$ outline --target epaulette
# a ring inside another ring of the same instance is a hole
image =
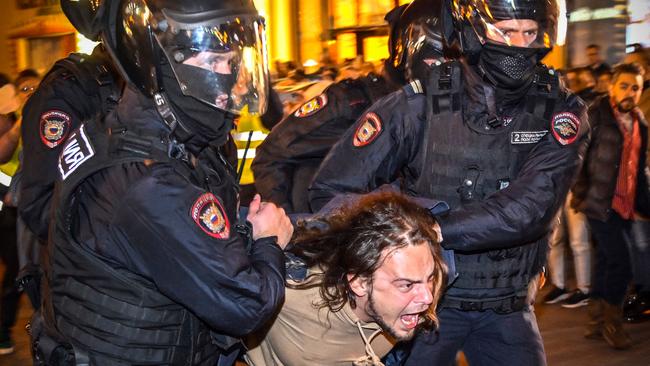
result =
[[[403,88],[404,91],[407,97],[410,98],[418,94],[423,94],[424,90],[420,81],[416,79],[410,82],[406,85]]]

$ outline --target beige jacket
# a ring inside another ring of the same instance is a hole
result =
[[[362,365],[382,365],[379,361],[392,347],[392,343],[376,323],[365,323],[360,321],[348,304],[339,311],[334,313],[325,308],[320,310],[316,305],[320,300],[319,289],[315,288],[298,290],[287,288],[285,302],[282,309],[266,334],[262,334],[257,341],[248,342],[250,349],[247,354],[247,362],[252,366],[264,366],[339,365],[343,366]]]

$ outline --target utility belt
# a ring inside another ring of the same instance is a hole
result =
[[[488,301],[470,301],[444,298],[442,305],[443,308],[451,308],[463,311],[482,311],[491,310],[499,314],[507,314],[520,311],[526,308],[528,304],[526,296],[522,297],[517,296],[509,297],[510,298]]]

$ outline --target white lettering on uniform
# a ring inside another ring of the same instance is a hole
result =
[[[64,180],[83,163],[94,156],[94,151],[90,142],[85,134],[84,127],[83,125],[78,131],[71,136],[63,150],[62,155],[59,161],[59,169]]]

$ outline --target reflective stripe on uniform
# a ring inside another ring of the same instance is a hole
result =
[[[261,131],[252,131],[252,134],[250,138],[251,141],[262,141],[269,135]],[[239,141],[247,142],[249,138],[249,135],[251,131],[248,131],[244,132],[234,133],[233,136],[234,140]]]
[[[420,81],[416,79],[416,80],[411,81],[410,84],[411,87],[416,94],[420,94],[424,93],[424,91],[423,89]]]
[[[247,152],[246,153],[246,149],[238,149],[237,152],[237,158],[240,159],[244,159],[244,154],[247,156],[245,156],[247,160],[255,158],[256,154],[256,149],[254,148],[249,148]]]
[[[8,175],[1,171],[0,172],[0,184],[5,186],[8,187],[9,187],[12,179],[12,177]]]

